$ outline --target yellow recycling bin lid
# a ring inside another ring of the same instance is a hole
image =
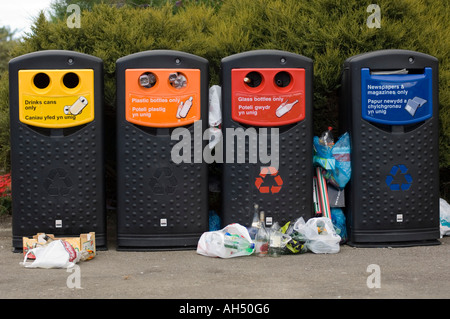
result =
[[[94,110],[94,71],[90,69],[70,69],[60,70],[56,69],[40,70],[19,70],[19,120],[23,123],[33,126],[48,128],[64,128],[82,125],[93,121],[95,117]]]

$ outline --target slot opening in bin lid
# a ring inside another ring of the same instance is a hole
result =
[[[414,69],[407,68],[395,69],[372,69],[368,68],[370,69],[370,74],[373,75],[396,75],[415,74],[422,74],[426,73],[424,68]]]

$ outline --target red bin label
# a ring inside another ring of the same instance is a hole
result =
[[[295,123],[305,119],[305,69],[297,68],[280,69],[276,68],[264,68],[262,69],[232,69],[232,119],[237,122],[250,125],[259,126],[281,126]]]

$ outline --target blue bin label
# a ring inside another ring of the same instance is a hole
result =
[[[425,68],[423,74],[371,74],[369,68],[361,68],[361,83],[362,117],[367,121],[390,125],[406,125],[424,121],[432,116],[432,68]]]

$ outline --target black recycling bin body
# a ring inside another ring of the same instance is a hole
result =
[[[439,232],[438,113],[438,62],[436,58],[422,53],[404,50],[383,50],[358,55],[347,59],[344,64],[341,98],[341,130],[350,132],[352,148],[352,176],[346,191],[346,205],[349,234],[349,243],[355,245],[409,245],[438,243]]]
[[[202,159],[202,151],[207,142],[202,135],[208,124],[208,61],[204,58],[183,52],[167,50],[156,50],[132,54],[117,60],[117,214],[118,225],[117,244],[119,250],[149,250],[190,249],[195,248],[202,233],[208,230],[208,166]]]
[[[313,138],[312,123],[312,91],[313,63],[311,59],[297,54],[276,50],[256,50],[236,54],[223,59],[221,67],[223,138],[224,160],[222,170],[222,212],[224,225],[235,222],[250,226],[253,218],[255,203],[260,211],[264,211],[267,225],[277,222],[282,226],[286,222],[302,217],[306,220],[313,215],[312,194],[313,187],[312,142]]]
[[[31,53],[12,59],[9,64],[11,154],[12,178],[13,232],[13,246],[16,251],[22,249],[22,237],[32,236],[39,232],[67,237],[78,236],[82,233],[95,232],[96,246],[100,248],[106,248],[106,230],[103,134],[103,62],[99,58],[77,52],[58,50],[50,50]]]

